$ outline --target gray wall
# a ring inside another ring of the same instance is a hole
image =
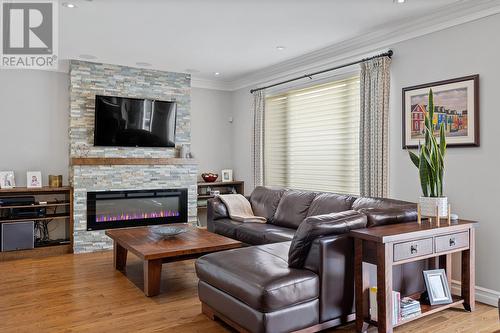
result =
[[[500,51],[497,33],[500,27],[500,14],[481,20],[394,45],[395,54],[391,68],[392,78],[391,88],[390,143],[390,190],[391,196],[414,201],[420,193],[417,171],[409,160],[406,152],[401,149],[401,89],[407,86],[473,74],[480,74],[480,120],[481,148],[450,148],[447,152],[445,178],[445,194],[449,197],[453,211],[463,218],[481,221],[477,231],[476,277],[478,286],[500,291],[500,260],[492,252],[496,252],[500,230],[497,205],[500,200],[500,182],[498,174],[500,160],[499,151],[498,125],[500,121],[498,97],[500,88],[500,65],[497,58]]]
[[[16,186],[26,186],[26,170],[42,171],[43,183],[48,184],[48,174],[63,174],[64,184],[68,184],[68,145],[69,75],[64,73],[36,70],[0,70],[0,170],[15,170]]]
[[[202,180],[200,174],[204,172],[216,172],[221,178],[221,169],[233,169],[233,151],[234,147],[233,132],[233,124],[228,121],[232,115],[232,93],[227,91],[221,91],[196,88],[192,88],[191,95],[191,127],[192,131],[191,136],[191,150],[198,163],[198,180]],[[206,210],[200,210],[198,213],[198,220],[201,225],[206,226]],[[235,173],[234,177],[238,177]]]
[[[245,182],[245,191],[248,195],[253,189],[252,155],[252,148],[253,106],[253,97],[249,92],[249,88],[244,88],[234,92],[232,101],[233,109],[233,155],[234,177]]]
[[[232,115],[231,92],[212,90],[197,88],[192,88],[191,95],[191,150],[199,165],[198,169],[200,173],[209,171],[218,173],[220,175],[222,169],[232,169],[233,136],[232,125],[228,120]]]
[[[500,291],[500,262],[496,256],[491,254],[496,252],[500,230],[497,205],[500,200],[500,181],[498,175],[500,160],[499,151],[500,139],[498,138],[500,118],[498,98],[500,87],[500,65],[497,58],[500,51],[497,33],[500,27],[500,14],[396,44],[390,47],[395,51],[391,68],[390,133],[390,196],[407,200],[416,201],[420,193],[417,173],[406,152],[401,149],[401,91],[403,87],[473,74],[480,74],[480,104],[481,148],[452,148],[448,149],[445,191],[450,199],[453,211],[461,217],[480,221],[477,231],[477,244],[476,267],[477,285],[489,289]],[[234,125],[234,168],[239,177],[247,181],[246,192],[252,191],[251,146],[252,100],[247,87],[233,93]]]

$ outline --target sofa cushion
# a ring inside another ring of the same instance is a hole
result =
[[[305,302],[317,299],[319,294],[319,279],[317,274],[305,269],[296,269],[288,267],[287,256],[290,242],[280,243],[249,247],[209,254],[198,259],[195,265],[198,278],[202,281],[218,289],[223,291],[254,309],[264,313],[271,312]]]
[[[239,222],[228,218],[223,218],[225,219],[220,219],[213,221],[213,232],[230,238],[236,239],[236,232],[237,228],[243,224],[243,222]]]
[[[364,208],[379,208],[383,209],[392,208],[399,208],[404,207],[408,208],[415,207],[416,209],[416,204],[409,202],[392,199],[382,198],[360,197],[355,200],[352,206],[351,210],[358,210]]]
[[[348,195],[344,195],[332,193],[320,193],[315,197],[310,206],[307,215],[308,216],[320,215],[338,212],[346,211],[351,209],[352,204],[356,199],[355,197]]]
[[[286,242],[292,240],[296,231],[295,229],[286,228],[281,228],[276,230],[272,230],[267,233],[265,237],[268,244],[269,243]]]
[[[210,203],[212,207],[212,219],[215,220],[229,217],[228,211],[226,205],[217,197],[211,199],[209,199]]]
[[[250,196],[250,202],[254,215],[264,217],[269,221],[271,221],[275,213],[281,198],[283,194],[286,190],[283,188],[276,188],[259,186],[254,189]]]
[[[300,224],[307,215],[308,210],[316,194],[315,192],[295,190],[288,190],[283,195],[280,201],[273,219],[272,222],[273,224],[289,228],[297,229]]]
[[[344,212],[313,216],[306,218],[297,230],[291,244],[289,252],[288,261],[290,267],[299,268],[303,267],[312,243],[316,238],[324,236],[345,234],[351,230],[365,227],[367,222],[367,218],[364,214],[351,210]]]
[[[389,208],[385,209],[375,208],[363,208],[358,211],[366,215],[367,215],[367,226],[369,227],[390,224],[401,223],[413,221],[417,221],[417,212],[416,208],[409,207],[407,208],[404,207],[400,208]]]
[[[291,241],[295,233],[295,229],[291,229],[278,226],[270,224],[256,223],[249,223],[247,222],[238,227],[236,231],[236,239],[247,244],[256,245],[288,241]]]

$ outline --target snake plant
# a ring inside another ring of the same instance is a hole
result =
[[[424,113],[424,136],[425,140],[423,145],[419,145],[418,154],[409,150],[410,159],[418,169],[421,187],[424,197],[439,197],[443,196],[444,159],[446,151],[445,122],[441,122],[439,133],[439,144],[437,139],[434,135],[433,127],[434,107],[432,88],[429,92],[427,109]]]

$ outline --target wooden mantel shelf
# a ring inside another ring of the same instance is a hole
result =
[[[133,165],[182,165],[197,164],[196,159],[174,158],[99,158],[91,157],[89,158],[72,158],[70,163],[74,166],[79,165]]]

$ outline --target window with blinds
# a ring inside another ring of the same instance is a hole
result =
[[[360,80],[358,76],[306,88],[288,91],[284,93],[266,97],[264,149],[264,181],[266,185],[276,185],[298,189],[353,194],[359,194],[359,162]]]

